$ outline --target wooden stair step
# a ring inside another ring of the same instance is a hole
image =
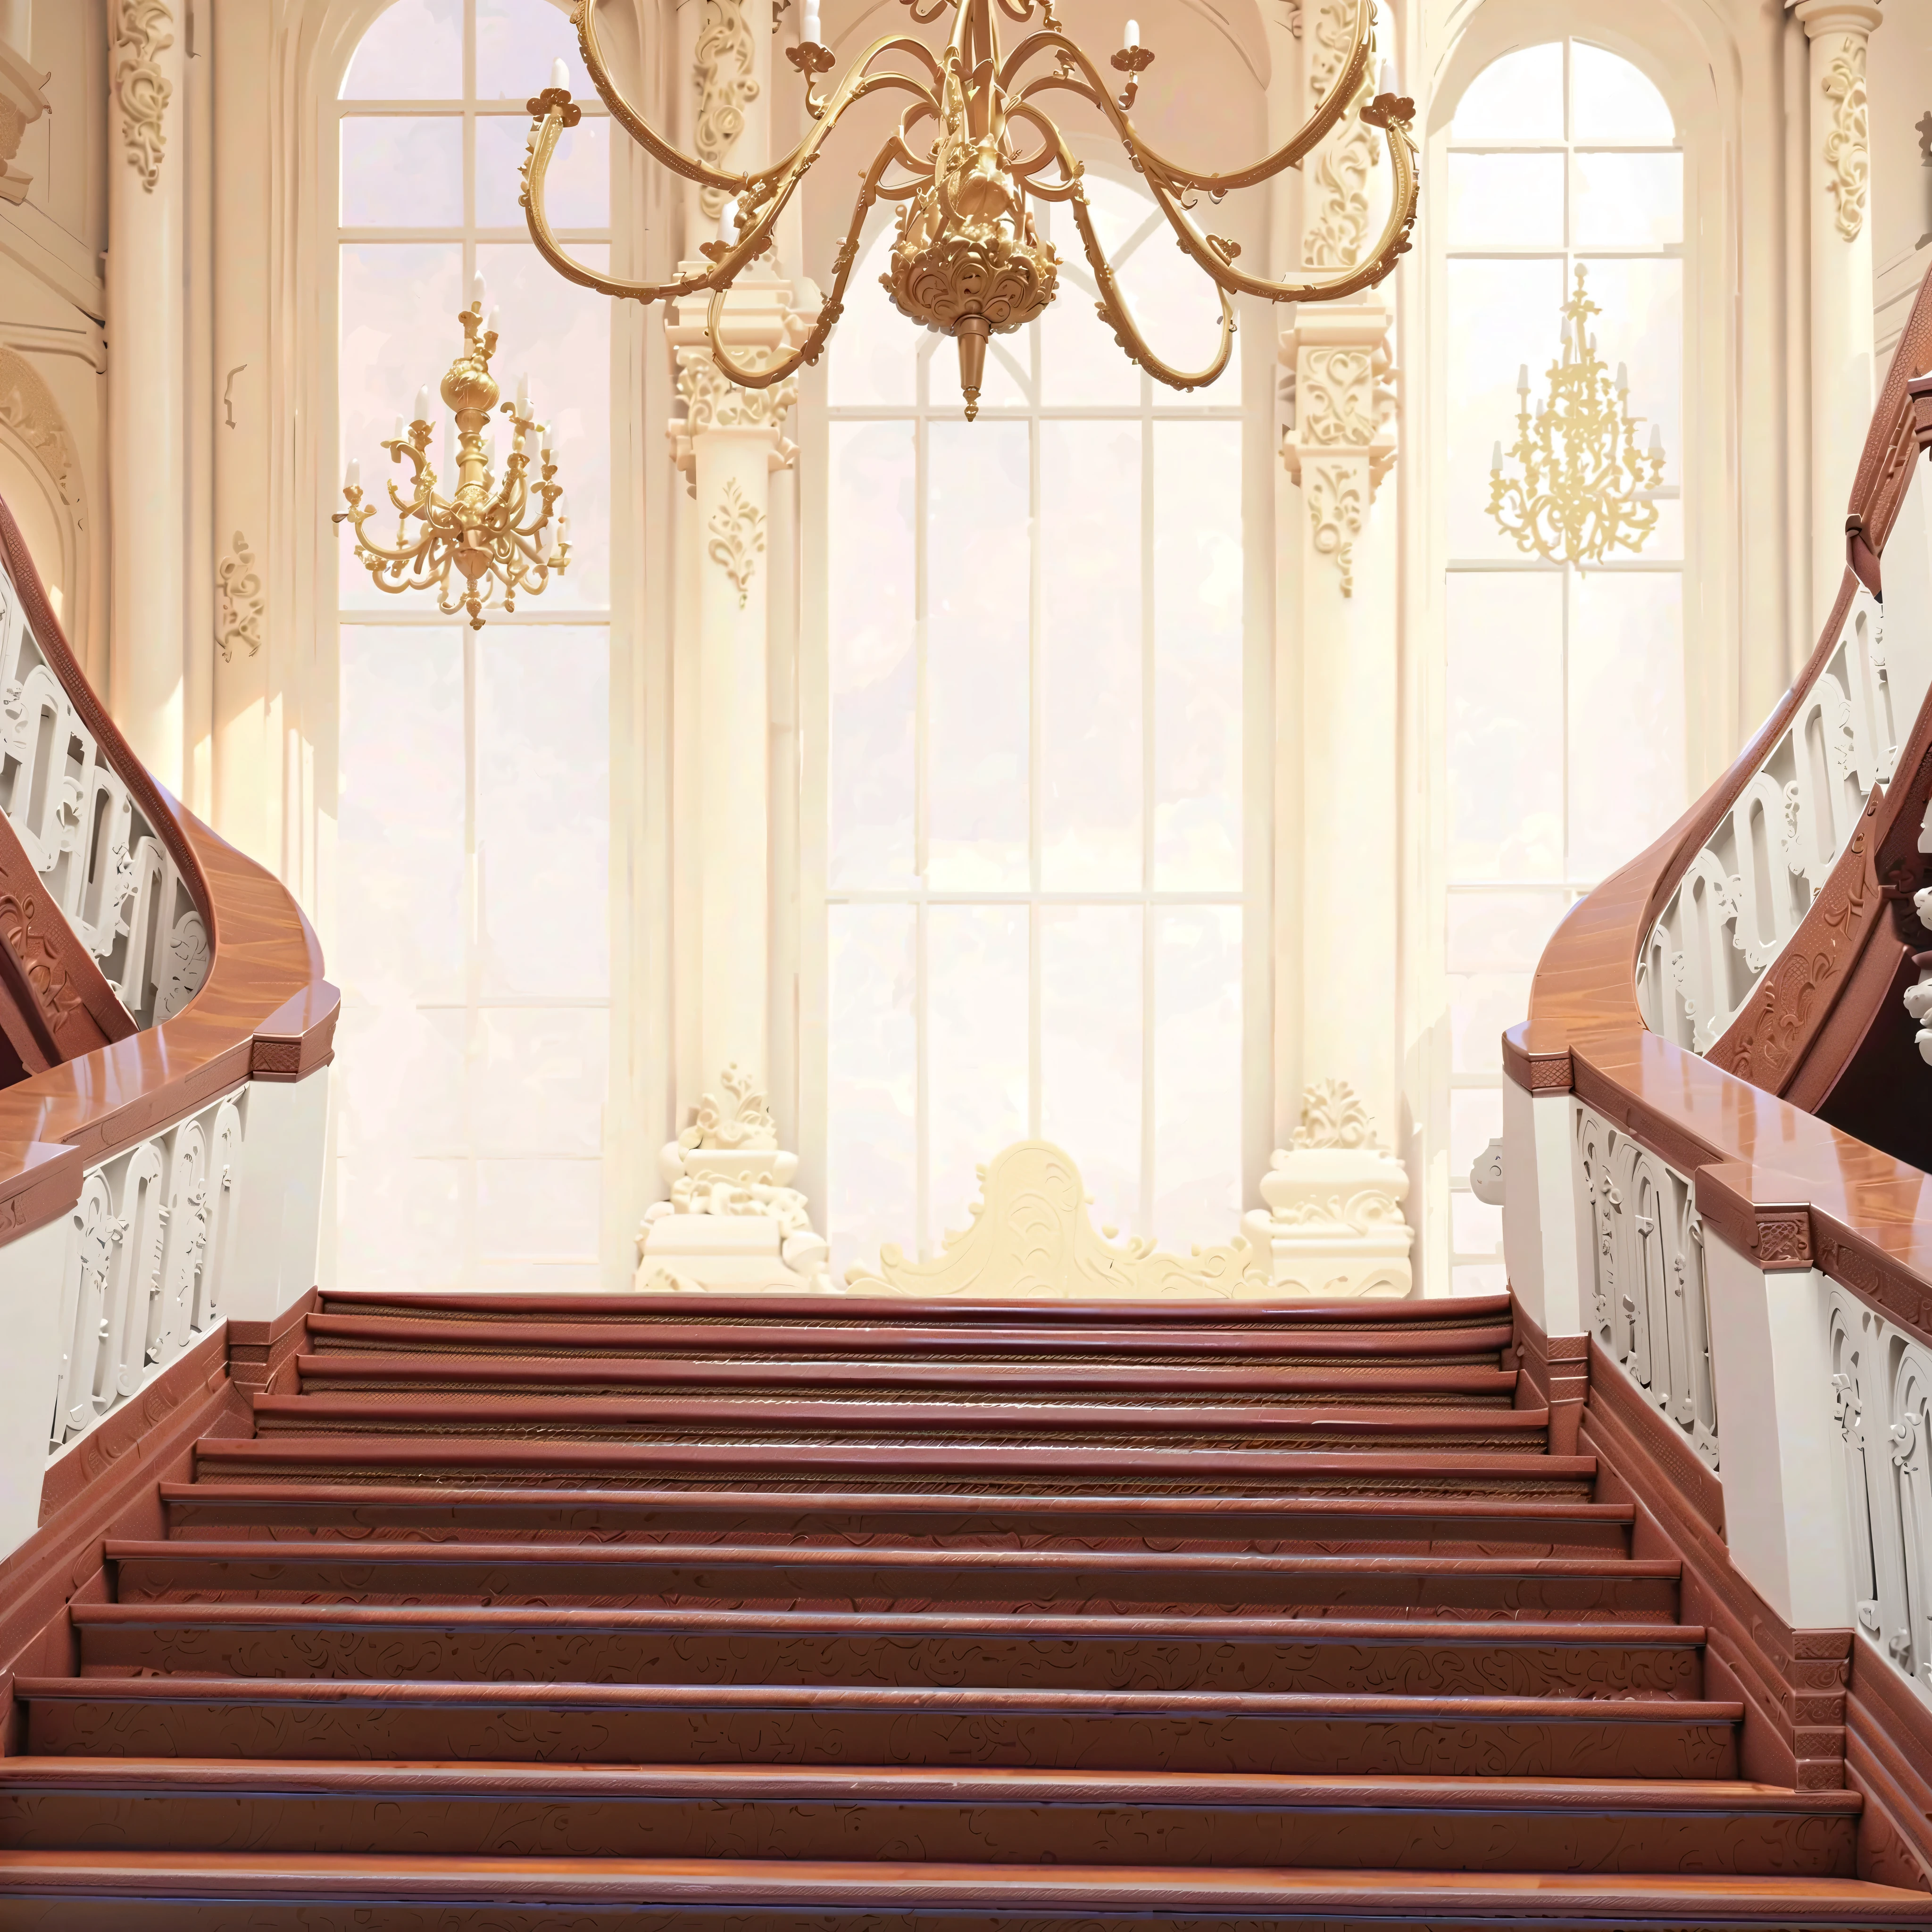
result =
[[[854,1550],[794,1544],[546,1546],[532,1544],[109,1541],[104,1547],[119,1599],[369,1600],[384,1597],[464,1601],[688,1600],[718,1604],[976,1604],[987,1607],[1264,1608],[1282,1604],[1375,1609],[1392,1617],[1408,1612],[1486,1611],[1500,1615],[1675,1618],[1680,1566],[1675,1559],[1330,1555],[923,1548]]]
[[[187,1850],[605,1858],[705,1858],[726,1844],[758,1859],[854,1859],[1168,1866],[1439,1868],[1448,1841],[1465,1870],[1856,1876],[1856,1792],[1810,1792],[1724,1780],[1540,1781],[1514,1778],[1358,1778],[1208,1774],[956,1769],[281,1762],[37,1757],[0,1760],[0,1841],[20,1850]]]
[[[1168,1868],[808,1861],[498,1859],[235,1853],[0,1851],[0,1927],[5,1932],[291,1932],[371,1922],[344,1916],[320,1919],[313,1908],[473,1907],[493,1932],[555,1932],[561,1911],[573,1932],[656,1924],[664,1932],[1004,1932],[1074,1916],[1086,1932],[1204,1932],[1211,1927],[1319,1924],[1338,1932],[1400,1920],[1448,1932],[1500,1925],[1548,1932],[1573,1928],[1926,1928],[1928,1894],[1847,1878],[1622,1874],[1510,1874],[1325,1869],[1178,1870]],[[445,1916],[384,1918],[382,1932],[425,1932],[454,1923]],[[75,1915],[73,1903],[94,1899],[112,1907],[97,1916]]]
[[[235,1677],[546,1682],[856,1684],[976,1688],[1318,1691],[1365,1694],[1696,1699],[1702,1689],[1702,1628],[1514,1622],[1362,1622],[1336,1618],[1085,1617],[622,1610],[136,1603],[75,1604],[71,1612],[86,1677],[159,1672]]]
[[[1130,1398],[1136,1403],[1275,1406],[1510,1406],[1518,1380],[1516,1371],[1461,1366],[1393,1366],[1374,1369],[1062,1362],[937,1363],[927,1360],[865,1363],[814,1360],[728,1362],[652,1358],[544,1358],[339,1349],[300,1355],[296,1360],[302,1393],[472,1392],[581,1396],[658,1391],[718,1401],[777,1390],[814,1401],[835,1393],[844,1400],[882,1403],[977,1396],[1003,1400]]]
[[[256,1436],[328,1432],[596,1437],[634,1442],[658,1436],[730,1444],[788,1441],[801,1434],[891,1447],[941,1431],[952,1441],[1030,1443],[1042,1436],[1074,1436],[1128,1447],[1160,1438],[1263,1448],[1281,1444],[1328,1447],[1396,1443],[1423,1449],[1540,1448],[1547,1436],[1546,1408],[1186,1404],[908,1400],[884,1402],[845,1400],[584,1396],[399,1391],[258,1396],[254,1406]]]
[[[854,1442],[698,1443],[668,1438],[652,1442],[344,1433],[256,1438],[206,1437],[196,1444],[196,1472],[240,1480],[284,1477],[311,1481],[326,1472],[352,1472],[358,1480],[389,1482],[493,1471],[519,1482],[578,1482],[588,1474],[601,1483],[758,1484],[784,1489],[864,1485],[902,1490],[960,1480],[983,1492],[1002,1485],[1102,1493],[1124,1488],[1137,1496],[1162,1488],[1207,1496],[1228,1486],[1306,1496],[1591,1496],[1598,1471],[1594,1456],[1496,1451],[1352,1450],[1057,1444],[957,1444],[916,1439],[884,1446]]]
[[[1718,1779],[1736,1776],[1739,1702],[1688,1700],[1374,1697],[1319,1694],[746,1685],[572,1685],[169,1678],[83,1680],[20,1677],[14,1683],[30,1755],[567,1761],[577,1763],[832,1763],[851,1766],[1000,1765],[1043,1768],[1456,1775],[1484,1762],[1514,1776]]]
[[[694,1490],[533,1489],[445,1483],[395,1484],[226,1482],[213,1480],[160,1485],[172,1538],[189,1539],[214,1532],[326,1534],[337,1530],[436,1535],[520,1532],[558,1540],[656,1534],[679,1540],[750,1536],[857,1543],[940,1540],[949,1544],[1054,1544],[1314,1549],[1340,1546],[1369,1555],[1409,1550],[1472,1554],[1508,1549],[1552,1555],[1626,1554],[1635,1510],[1631,1504],[1515,1498],[1299,1498],[1273,1496],[1019,1496]]]
[[[595,1320],[533,1316],[504,1321],[482,1312],[451,1319],[428,1313],[311,1313],[305,1322],[310,1347],[316,1352],[453,1353],[512,1358],[640,1356],[656,1360],[801,1364],[824,1361],[898,1366],[1003,1364],[1318,1368],[1339,1373],[1372,1375],[1387,1367],[1462,1366],[1493,1371],[1514,1339],[1509,1321],[1486,1318],[1475,1325],[1378,1327],[1136,1328],[949,1326],[929,1319],[922,1322],[791,1326],[724,1318],[632,1321],[613,1315]]]

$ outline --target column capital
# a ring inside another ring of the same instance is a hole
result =
[[[0,200],[17,205],[24,200],[32,178],[30,174],[13,166],[27,128],[48,110],[44,89],[52,76],[37,74],[23,56],[0,40]]]
[[[1787,10],[1804,24],[1808,38],[1815,40],[1830,33],[1844,32],[1868,37],[1880,24],[1882,16],[1881,8],[1873,0],[1786,0]]]
[[[706,324],[711,296],[701,292],[674,301],[665,333],[674,355],[678,391],[686,414],[667,425],[677,466],[694,489],[697,438],[714,431],[764,439],[770,470],[784,470],[795,460],[797,447],[783,434],[784,421],[797,401],[796,378],[790,376],[765,388],[747,388],[733,382],[717,367]],[[734,358],[745,365],[764,368],[802,340],[815,320],[816,304],[802,310],[794,305],[794,290],[788,280],[741,280],[728,292],[718,334]],[[680,265],[696,272],[703,263]]]

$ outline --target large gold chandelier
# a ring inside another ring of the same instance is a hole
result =
[[[1238,268],[1238,244],[1198,226],[1191,211],[1300,165],[1359,96],[1373,55],[1372,0],[1359,0],[1350,56],[1316,111],[1282,146],[1250,166],[1224,175],[1192,170],[1159,152],[1138,135],[1127,114],[1152,52],[1130,40],[1109,62],[1126,82],[1117,97],[1092,58],[1061,29],[1052,0],[904,0],[916,24],[952,12],[951,37],[939,53],[910,34],[876,40],[828,95],[817,84],[836,62],[817,38],[817,4],[807,4],[805,40],[787,52],[802,78],[812,127],[789,155],[742,174],[714,167],[679,150],[623,98],[598,42],[595,0],[575,0],[573,15],[587,73],[614,120],[656,160],[686,179],[736,200],[736,235],[703,244],[706,266],[658,284],[612,278],[571,260],[554,239],[544,209],[544,178],[560,134],[581,117],[567,88],[555,83],[536,98],[522,200],[535,244],[558,272],[583,286],[646,302],[710,291],[706,335],[717,368],[742,387],[766,388],[818,358],[839,316],[868,212],[880,200],[901,203],[886,286],[902,314],[957,341],[967,416],[976,414],[988,339],[1034,320],[1055,297],[1059,257],[1040,235],[1029,203],[1068,203],[1100,293],[1097,310],[1127,355],[1161,382],[1184,392],[1214,381],[1228,365],[1235,326],[1232,296],[1241,293],[1277,302],[1334,302],[1380,283],[1408,245],[1418,193],[1411,101],[1384,91],[1360,107],[1361,121],[1384,132],[1394,186],[1382,235],[1359,266],[1306,280],[1274,281]],[[771,244],[778,219],[847,111],[874,94],[910,96],[896,129],[866,169],[826,300],[797,346],[752,366],[734,359],[719,336],[725,296],[738,276]],[[1090,218],[1080,164],[1044,104],[1054,94],[1070,94],[1096,110],[1120,141],[1185,254],[1211,279],[1220,300],[1220,339],[1215,355],[1200,369],[1174,369],[1149,348],[1127,305]],[[1003,53],[999,16],[1031,28]]]

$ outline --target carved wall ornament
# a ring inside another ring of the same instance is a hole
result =
[[[230,553],[222,559],[217,569],[218,616],[217,644],[224,662],[232,662],[236,645],[245,645],[249,656],[257,655],[262,646],[265,598],[256,559],[242,531],[234,532]]]
[[[1866,41],[1862,34],[1848,34],[1827,68],[1821,86],[1832,107],[1831,124],[1824,142],[1823,157],[1831,176],[1828,184],[1836,204],[1836,226],[1847,242],[1858,238],[1864,222],[1870,176]]]
[[[698,99],[693,144],[699,157],[714,169],[723,169],[731,147],[745,128],[745,110],[759,97],[760,88],[753,76],[755,52],[752,28],[742,0],[706,0],[694,52],[694,76]],[[726,198],[723,190],[708,186],[700,189],[700,202],[706,214],[715,220],[722,214]]]
[[[1282,336],[1280,356],[1292,370],[1293,424],[1284,434],[1282,454],[1291,479],[1300,484],[1306,502],[1315,553],[1334,560],[1340,575],[1342,596],[1353,596],[1353,549],[1376,490],[1396,462],[1398,376],[1387,341],[1390,316],[1372,303],[1348,309],[1328,309],[1304,318]]]
[[[796,458],[797,447],[784,434],[784,424],[797,400],[797,382],[791,376],[762,390],[744,388],[728,379],[705,350],[681,346],[677,352],[677,388],[686,408],[684,417],[668,426],[674,460],[694,489],[695,476],[694,438],[712,430],[770,430],[773,441],[770,465],[774,470],[789,467]],[[766,367],[776,350],[754,348],[738,352],[741,361],[751,369]]]
[[[32,175],[14,166],[28,128],[47,111],[49,104],[44,90],[52,76],[36,73],[20,55],[0,39],[0,200],[16,205],[23,202],[32,183]]]
[[[34,367],[14,350],[0,345],[0,424],[26,445],[58,489],[62,501],[77,512],[79,508],[74,484],[78,464],[65,419],[50,390]]]
[[[707,526],[710,539],[706,554],[723,570],[736,590],[740,610],[747,608],[750,584],[755,573],[757,558],[765,550],[766,519],[764,511],[750,502],[734,479],[726,482],[722,502],[714,509]]]
[[[724,1069],[721,1080],[725,1100],[709,1091],[702,1095],[694,1124],[680,1135],[678,1145],[686,1150],[710,1150],[776,1149],[778,1145],[776,1126],[765,1096],[754,1088],[752,1076],[734,1063]]]
[[[845,1276],[848,1289],[862,1294],[1018,1299],[1236,1298],[1265,1295],[1270,1283],[1257,1252],[1246,1239],[1195,1250],[1186,1258],[1162,1251],[1143,1237],[1118,1244],[1105,1239],[1093,1223],[1090,1197],[1072,1157],[1052,1143],[1038,1140],[1016,1142],[979,1170],[982,1199],[972,1204],[968,1228],[947,1235],[940,1255],[927,1262],[910,1261],[896,1244],[883,1244],[876,1272],[854,1266]]]
[[[1342,596],[1353,596],[1353,547],[1364,526],[1365,481],[1356,466],[1346,463],[1304,464],[1301,479],[1310,520],[1315,550],[1318,555],[1334,559],[1340,574]]]
[[[165,147],[164,116],[172,96],[172,83],[160,73],[158,56],[172,45],[174,18],[167,0],[118,0],[114,16],[116,52],[115,91],[120,111],[127,162],[140,176],[145,189],[152,193],[158,180]]]
[[[1304,261],[1310,268],[1352,268],[1363,260],[1371,235],[1368,182],[1379,160],[1379,140],[1361,117],[1361,110],[1374,96],[1372,77],[1365,74],[1358,93],[1318,151],[1304,248]],[[1353,46],[1356,10],[1354,0],[1318,0],[1310,58],[1310,83],[1315,104],[1319,106],[1336,82]]]

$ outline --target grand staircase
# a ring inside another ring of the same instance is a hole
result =
[[[1550,1453],[1545,1411],[1519,1406],[1508,1298],[1358,1306],[958,1306],[643,1295],[519,1298],[333,1294],[311,1315],[289,1389],[257,1399],[254,1435],[202,1440],[190,1480],[163,1485],[166,1538],[108,1544],[105,1600],[74,1604],[72,1674],[17,1678],[0,1781],[0,1928],[627,1932],[1000,1932],[1323,1927],[1928,1927],[1932,1898],[1856,1879],[1857,1794],[1770,1787],[1739,1777],[1740,1704],[1707,1695],[1702,1630],[1680,1622],[1678,1564],[1632,1555],[1633,1509],[1597,1501],[1594,1460]]]

